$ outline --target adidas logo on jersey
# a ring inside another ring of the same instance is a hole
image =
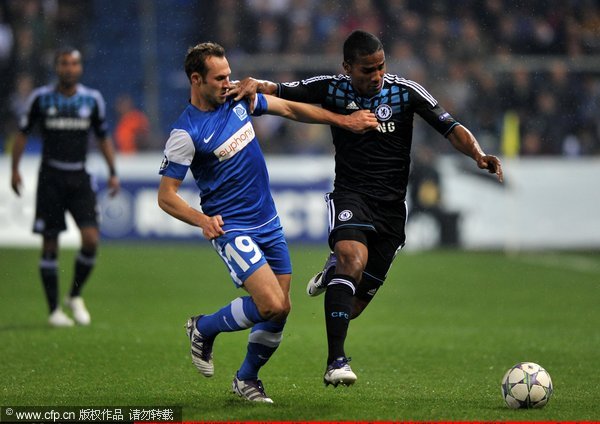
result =
[[[346,108],[348,110],[358,110],[359,108],[353,100],[352,102],[347,105]]]

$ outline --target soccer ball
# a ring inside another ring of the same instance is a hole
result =
[[[524,408],[540,408],[547,404],[553,392],[553,385],[549,373],[542,367],[536,363],[528,362],[523,362],[515,365],[508,370],[503,378],[501,387],[503,397],[508,407],[515,409]]]

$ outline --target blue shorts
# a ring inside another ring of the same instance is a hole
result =
[[[246,279],[250,277],[255,271],[265,264],[269,264],[275,274],[291,274],[292,270],[291,262],[286,240],[285,240],[279,218],[277,217],[268,223],[256,229],[231,231],[217,238],[212,240],[212,245],[223,260],[235,285],[240,288]]]

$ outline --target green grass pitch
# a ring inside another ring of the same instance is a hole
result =
[[[274,406],[247,403],[229,392],[232,378],[244,356],[247,332],[220,334],[215,345],[215,377],[206,380],[192,366],[183,325],[190,315],[212,312],[244,292],[235,290],[219,257],[205,244],[102,244],[96,268],[83,294],[92,315],[92,326],[53,330],[46,325],[46,307],[37,271],[38,249],[0,249],[0,406],[182,406],[184,420],[450,420],[571,421],[600,419],[600,253],[589,252],[507,254],[490,252],[441,251],[399,254],[385,285],[363,316],[351,323],[346,349],[359,380],[353,387],[325,387],[322,383],[326,352],[322,299],[305,296],[305,282],[321,266],[327,251],[321,246],[291,246],[294,274],[292,293],[293,307],[280,349],[261,373],[268,394],[275,400]],[[550,403],[542,410],[508,410],[501,397],[500,381],[507,368],[520,361],[538,362],[549,371],[556,389]],[[61,298],[67,293],[75,251],[63,250],[60,257]]]

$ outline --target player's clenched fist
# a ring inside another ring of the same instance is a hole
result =
[[[376,117],[374,113],[368,110],[359,110],[347,116],[347,126],[351,131],[359,134],[363,134],[369,131],[374,130],[378,127],[379,124]]]

